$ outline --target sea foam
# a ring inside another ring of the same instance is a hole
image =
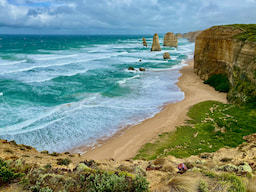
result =
[[[179,70],[186,65],[184,58],[191,58],[194,44],[182,39],[178,48],[170,48],[164,47],[161,52],[150,52],[151,37],[146,37],[149,47],[143,47],[141,38],[136,36],[126,37],[120,36],[108,39],[107,35],[104,42],[99,36],[98,43],[88,37],[81,37],[78,45],[66,44],[66,49],[54,50],[55,45],[65,43],[56,36],[55,44],[47,44],[47,38],[44,42],[50,50],[40,48],[29,52],[21,47],[13,47],[12,55],[21,61],[11,61],[3,58],[0,75],[0,91],[4,90],[4,96],[0,98],[0,117],[2,121],[0,125],[0,138],[11,140],[35,147],[39,150],[44,150],[62,152],[81,145],[93,146],[101,138],[105,139],[113,135],[119,130],[129,125],[133,125],[153,116],[161,110],[162,106],[167,103],[181,101],[185,97],[176,84],[180,75]],[[163,52],[169,52],[172,60],[163,60]],[[34,45],[41,45],[41,38]],[[146,68],[144,72],[139,71],[140,67]],[[130,66],[137,70],[127,70]],[[0,47],[0,53],[6,51]],[[164,39],[160,38],[161,44]]]

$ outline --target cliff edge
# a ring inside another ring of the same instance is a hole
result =
[[[216,75],[222,75],[226,77],[230,84],[228,92],[228,97],[229,101],[237,103],[252,103],[256,104],[256,33],[256,24],[244,25],[246,24],[235,24],[237,25],[215,26],[210,28],[200,33],[196,38],[194,60],[194,72],[204,80],[214,79]]]

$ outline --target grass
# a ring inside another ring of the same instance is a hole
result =
[[[188,157],[192,155],[197,155],[204,152],[214,152],[223,147],[236,147],[244,141],[242,137],[256,132],[256,109],[249,108],[245,106],[241,107],[231,104],[225,104],[214,101],[208,101],[197,104],[191,107],[188,113],[189,120],[187,121],[187,125],[177,127],[176,131],[159,135],[155,143],[147,143],[139,152],[134,159],[139,159],[152,160],[162,156],[173,155],[177,157]]]
[[[233,38],[238,39],[242,41],[245,41],[256,42],[256,24],[236,24],[232,25],[227,25],[225,26],[230,26],[235,28],[239,28],[244,30],[244,32],[240,34],[234,36]]]

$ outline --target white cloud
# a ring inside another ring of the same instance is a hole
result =
[[[167,31],[180,32],[184,32],[207,28],[213,25],[217,25],[231,23],[251,23],[255,22],[256,14],[256,0],[247,0],[243,1],[239,0],[214,0],[186,0],[182,1],[178,0],[142,0],[138,1],[132,0],[83,0],[79,1],[75,0],[54,0],[50,1],[36,0],[0,0],[0,28],[10,28],[10,32],[15,28],[23,28],[22,31],[33,32],[38,28],[38,32],[47,33],[47,32],[66,33],[101,33],[148,33],[153,34],[154,32],[163,33]]]

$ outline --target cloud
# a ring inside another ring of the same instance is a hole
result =
[[[63,33],[94,34],[127,34],[131,33],[140,34],[164,33],[168,31],[179,32],[184,32],[207,28],[214,25],[233,23],[251,23],[255,22],[256,14],[255,10],[256,4],[256,0],[246,0],[242,2],[241,0],[217,0],[213,1],[209,0],[186,0],[182,1],[178,0],[142,0],[138,1],[132,0],[99,0],[95,1],[91,0],[83,0],[79,1],[71,0],[54,0],[50,1],[40,0],[0,0],[0,26],[5,27],[5,32],[10,27],[10,34],[17,27],[16,33],[20,31],[30,33]]]

